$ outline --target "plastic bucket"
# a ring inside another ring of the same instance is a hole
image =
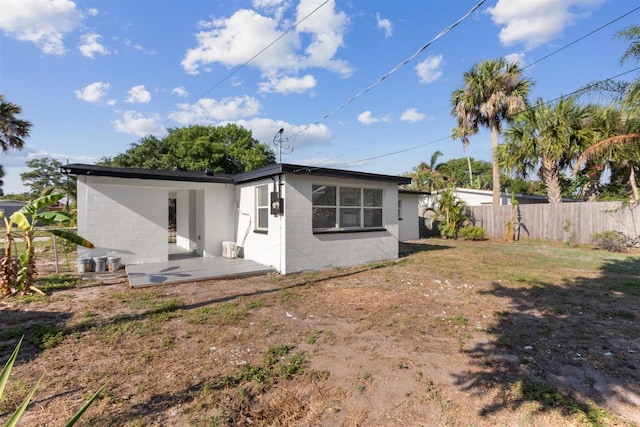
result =
[[[107,267],[106,263],[107,261],[107,257],[105,256],[101,256],[99,257],[95,257],[93,258],[95,263],[95,271],[98,272],[103,272],[107,271]]]
[[[113,272],[119,270],[121,258],[119,257],[111,256],[107,258],[107,263],[108,271]]]
[[[90,272],[91,270],[91,258],[88,258],[82,257],[77,259],[77,264],[78,272],[81,273]]]

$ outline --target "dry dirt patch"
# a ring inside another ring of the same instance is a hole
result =
[[[2,358],[6,360],[20,333],[27,337],[1,410],[0,422],[6,419],[8,411],[41,375],[45,376],[22,425],[63,425],[94,390],[107,383],[107,390],[82,419],[84,425],[100,426],[267,425],[293,426],[522,425],[634,425],[640,422],[639,328],[640,264],[635,254],[618,254],[537,242],[457,242],[426,240],[403,246],[404,256],[397,261],[322,272],[176,284],[141,290],[129,289],[123,275],[97,274],[83,280],[69,275],[68,284],[50,291],[48,297],[2,301]]]

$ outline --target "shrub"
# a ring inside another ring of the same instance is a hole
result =
[[[591,240],[594,245],[602,249],[605,249],[612,252],[623,252],[627,250],[627,238],[621,233],[614,231],[607,230],[599,233],[595,233],[591,236]]]
[[[471,240],[485,240],[485,232],[484,228],[477,226],[465,226],[460,228],[458,232],[458,237],[462,239]]]

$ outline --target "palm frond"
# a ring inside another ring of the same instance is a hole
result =
[[[576,163],[573,170],[573,175],[575,176],[582,165],[587,159],[600,155],[606,150],[616,146],[640,141],[640,133],[632,133],[611,137],[599,142],[588,148],[581,154]]]

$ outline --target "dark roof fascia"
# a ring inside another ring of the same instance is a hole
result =
[[[169,171],[133,168],[124,168],[105,166],[82,164],[77,163],[62,166],[61,169],[65,174],[101,176],[110,177],[148,179],[171,181],[203,182],[220,183],[233,183],[237,184],[246,183],[283,174],[293,174],[330,177],[350,179],[358,179],[381,182],[390,182],[398,184],[411,184],[411,178],[405,177],[336,169],[288,164],[275,164],[248,172],[236,175],[221,174],[217,175],[208,175],[203,172],[177,171]]]
[[[123,178],[133,178],[151,180],[194,182],[225,183],[233,183],[233,177],[227,174],[213,175],[209,175],[204,172],[178,171],[172,171],[132,168],[124,168],[94,165],[82,164],[77,163],[75,164],[62,165],[61,169],[63,173],[75,175],[86,175],[110,177]]]
[[[317,176],[321,176],[350,179],[358,179],[381,182],[390,182],[398,184],[410,184],[412,179],[408,177],[395,176],[371,173],[328,168],[306,166],[290,164],[275,164],[263,168],[234,176],[234,183],[246,183],[282,174],[287,174]]]
[[[399,189],[399,193],[402,194],[406,194],[425,195],[431,195],[431,192],[427,191],[413,190],[403,189]]]

